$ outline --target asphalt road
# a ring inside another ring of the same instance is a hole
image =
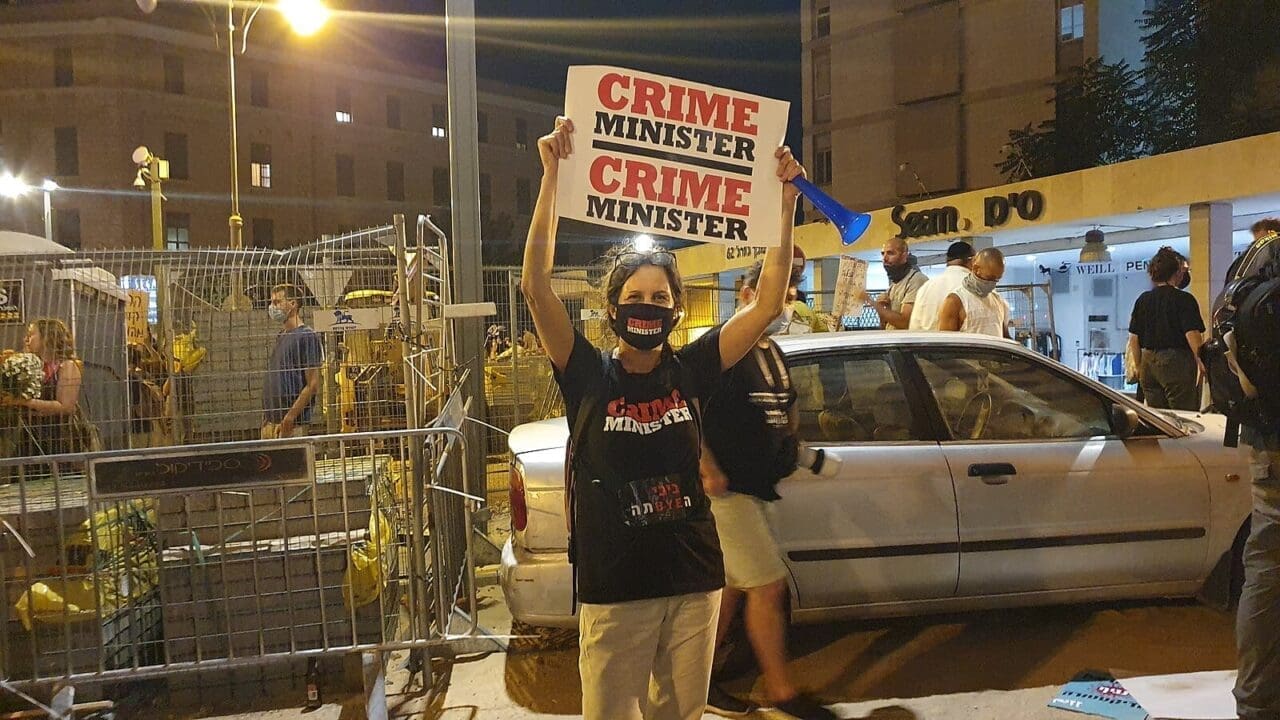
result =
[[[1189,600],[1098,605],[1066,606],[793,627],[791,668],[799,683],[827,703],[846,703],[889,698],[909,698],[988,691],[1001,691],[1059,685],[1083,669],[1109,670],[1120,676],[1163,674],[1235,668],[1233,617]],[[577,715],[581,712],[575,647],[552,650],[536,650],[508,653],[504,667],[505,692],[514,704],[534,713]],[[725,689],[763,701],[757,675],[750,669],[724,682]]]

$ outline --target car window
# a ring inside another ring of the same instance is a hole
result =
[[[854,355],[832,355],[794,360],[791,366],[791,378],[796,391],[800,435],[803,440],[817,442],[861,442],[918,440],[917,427],[899,377],[889,353],[869,353]]]
[[[969,440],[1039,440],[1094,437],[1111,434],[1110,403],[1083,385],[1053,372],[1038,362],[1007,353],[959,349],[915,352],[916,358],[953,438]]]

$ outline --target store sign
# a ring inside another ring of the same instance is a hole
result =
[[[984,224],[988,227],[996,227],[1006,224],[1014,211],[1021,220],[1030,221],[1037,220],[1043,213],[1045,201],[1041,192],[1034,190],[1028,190],[1018,193],[1011,193],[1006,196],[990,196],[984,199]]]
[[[957,233],[968,230],[973,224],[968,218],[962,218],[958,209],[950,205],[907,212],[905,206],[899,205],[892,209],[891,219],[899,228],[898,236],[905,239]],[[985,197],[983,203],[983,222],[986,227],[992,228],[1004,225],[1015,215],[1023,221],[1034,221],[1040,218],[1044,212],[1045,200],[1041,191],[1028,190],[1017,193]]]
[[[0,280],[0,324],[23,324],[25,320],[24,295],[24,282],[21,278]]]
[[[312,447],[308,445],[293,445],[250,451],[217,451],[186,455],[173,455],[143,458],[135,456],[91,460],[89,469],[97,496],[181,492],[221,487],[292,484],[309,482],[313,473]]]
[[[391,309],[387,306],[377,308],[343,309],[335,309],[324,311],[317,311],[313,318],[313,328],[319,332],[342,332],[356,330],[377,330],[391,321]]]
[[[897,205],[892,210],[891,220],[899,227],[898,237],[906,239],[959,232],[960,218],[958,209],[952,205],[906,213],[904,205]]]

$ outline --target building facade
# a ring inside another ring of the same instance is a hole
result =
[[[171,248],[228,246],[231,178],[227,57],[204,18],[165,16],[167,5],[148,17],[128,3],[89,2],[0,6],[0,168],[35,186],[50,178],[61,186],[52,196],[54,240],[73,248],[149,247],[152,243],[149,192],[135,188],[134,148],[144,146],[169,163],[170,177],[164,184],[165,241]],[[368,55],[338,28],[312,39],[290,39],[278,19],[261,19],[252,27],[246,53],[237,56],[238,169],[244,246],[288,247],[329,234],[388,223],[393,213],[440,213],[449,207],[447,100],[443,71]],[[559,99],[543,93],[481,80],[479,87],[479,189],[485,237],[500,258],[517,252],[526,231],[541,171],[535,141],[559,111]],[[0,227],[42,234],[42,205],[38,191],[14,201],[0,199]]]
[[[804,131],[805,160],[816,181],[849,207],[863,210],[1003,183],[998,167],[1011,129],[1035,126],[1053,115],[1054,81],[1089,58],[1101,57],[1110,62],[1123,59],[1136,69],[1142,61],[1141,29],[1137,23],[1148,3],[1140,0],[802,0]]]

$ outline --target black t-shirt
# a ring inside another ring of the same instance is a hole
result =
[[[1193,330],[1201,332],[1205,330],[1197,301],[1191,294],[1167,285],[1161,285],[1141,294],[1135,303],[1129,325],[1130,332],[1138,336],[1140,348],[1150,350],[1160,350],[1173,349],[1190,351],[1185,334]]]
[[[565,401],[570,429],[577,427],[579,412],[588,412],[580,445],[574,449],[573,540],[579,599],[585,603],[614,603],[716,590],[724,586],[723,562],[713,517],[699,479],[698,465],[700,450],[698,402],[704,403],[720,379],[719,327],[676,352],[667,352],[654,371],[639,376],[627,373],[616,358],[607,363],[583,335],[576,332],[574,346],[564,372],[555,374]],[[627,502],[619,499],[632,488],[655,478],[666,478],[659,487],[668,489],[680,479],[682,520],[637,527],[626,523]],[[595,398],[584,407],[584,398]]]
[[[783,458],[791,457],[789,470],[794,468],[795,431],[791,428],[789,412],[796,398],[782,353],[773,340],[767,340],[767,347],[757,346],[725,374],[723,381],[706,405],[704,415],[704,430],[707,444],[728,479],[730,491],[753,495],[767,501],[780,499],[773,487],[788,473],[779,474],[780,466],[788,464]]]

